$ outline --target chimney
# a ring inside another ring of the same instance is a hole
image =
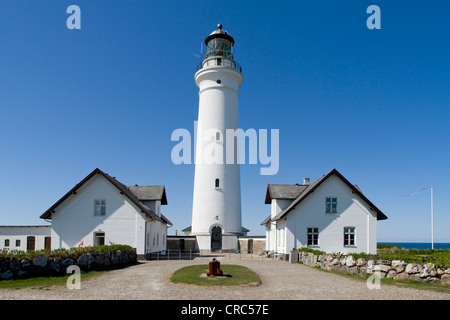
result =
[[[310,183],[310,178],[303,178],[303,185],[309,185]]]

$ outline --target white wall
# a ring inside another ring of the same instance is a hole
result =
[[[271,226],[270,228],[266,228],[266,250],[274,251],[279,252],[284,252],[286,245],[286,234],[285,230],[280,231],[285,228],[285,224],[284,219],[282,222],[278,222],[278,227],[276,222],[270,222]],[[275,217],[275,216],[289,205],[292,201],[290,200],[272,199],[271,206],[271,218]]]
[[[308,246],[311,248],[327,252],[340,252],[344,253],[357,252],[376,253],[376,212],[370,209],[368,205],[337,177],[333,175],[325,181],[311,194],[305,199],[293,210],[287,215],[286,222],[287,230],[286,235],[287,251],[297,248],[307,247],[307,227],[319,227],[319,242],[317,246]],[[344,227],[355,227],[355,246],[344,246]],[[325,213],[325,197],[337,197],[337,214],[329,214]]]
[[[147,240],[146,241],[146,253],[161,251],[167,249],[167,228],[166,224],[155,220],[148,219],[146,223]]]
[[[44,249],[45,243],[45,237],[50,237],[51,233],[51,226],[0,226],[0,250],[5,249],[27,251],[27,236],[35,236],[35,250],[39,250]],[[9,240],[9,247],[4,247],[6,238]],[[20,245],[16,247],[16,240],[20,240]]]
[[[237,162],[233,164],[226,164],[226,129],[235,129],[239,128],[238,113],[238,89],[242,82],[242,75],[234,70],[222,67],[208,67],[198,71],[195,76],[195,81],[199,88],[199,103],[198,124],[196,142],[196,158],[192,218],[192,235],[206,236],[210,232],[211,226],[216,224],[221,225],[223,234],[227,233],[242,234],[241,213],[240,166]],[[222,164],[218,163],[209,164],[202,160],[204,152],[211,152],[213,146],[223,151]],[[216,131],[220,131],[220,141],[203,141],[203,133],[210,132],[215,136]],[[198,239],[199,249],[210,249],[210,243],[204,239]],[[237,246],[237,241],[227,242],[222,245]],[[215,178],[220,180],[220,187],[215,189]],[[222,80],[219,85],[216,80]]]
[[[64,248],[77,247],[82,241],[84,246],[94,245],[94,232],[99,231],[105,232],[105,244],[124,244],[129,245],[137,249],[137,254],[144,254],[145,248],[145,244],[146,216],[134,204],[115,187],[101,175],[96,175],[87,182],[73,195],[60,206],[55,211],[52,216],[52,248]],[[106,199],[106,212],[105,216],[94,216],[94,199]]]

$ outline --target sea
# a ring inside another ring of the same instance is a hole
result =
[[[431,249],[432,247],[431,242],[429,243],[409,242],[380,242],[377,244],[390,244],[398,246],[402,248],[409,249]],[[434,249],[450,249],[450,243],[434,243]]]

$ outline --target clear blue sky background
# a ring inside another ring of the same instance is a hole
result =
[[[435,242],[450,242],[450,125],[450,38],[449,1],[204,1],[103,1],[97,0],[43,1],[1,1],[0,8],[0,225],[46,224],[38,217],[97,166],[125,184],[166,184],[169,205],[162,211],[174,224],[168,233],[172,235],[191,224],[194,165],[173,165],[169,156],[175,143],[170,140],[173,129],[186,128],[192,132],[198,109],[198,89],[193,80],[201,43],[220,21],[236,40],[235,58],[243,67],[244,81],[240,91],[240,128],[280,129],[280,170],[276,176],[260,176],[260,165],[245,165],[241,168],[243,223],[255,235],[265,234],[259,223],[269,215],[269,206],[264,204],[267,183],[295,184],[307,176],[314,180],[335,168],[365,193],[390,219],[378,223],[378,241],[430,241],[430,189],[409,197],[400,197],[434,184]],[[373,3],[381,8],[381,30],[366,29],[367,7]],[[81,7],[81,30],[68,30],[66,9],[71,3]]]

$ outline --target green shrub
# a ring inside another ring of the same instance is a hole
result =
[[[46,249],[40,250],[30,251],[10,250],[4,249],[0,251],[0,257],[6,258],[10,258],[15,257],[19,259],[33,259],[39,256],[46,256],[50,258],[58,258],[62,260],[68,258],[77,259],[80,255],[95,252],[104,252],[102,253],[111,252],[115,252],[119,250],[125,251],[134,249],[128,245],[113,244],[115,245],[84,246],[86,247],[76,247],[65,249],[64,248],[51,250]]]

